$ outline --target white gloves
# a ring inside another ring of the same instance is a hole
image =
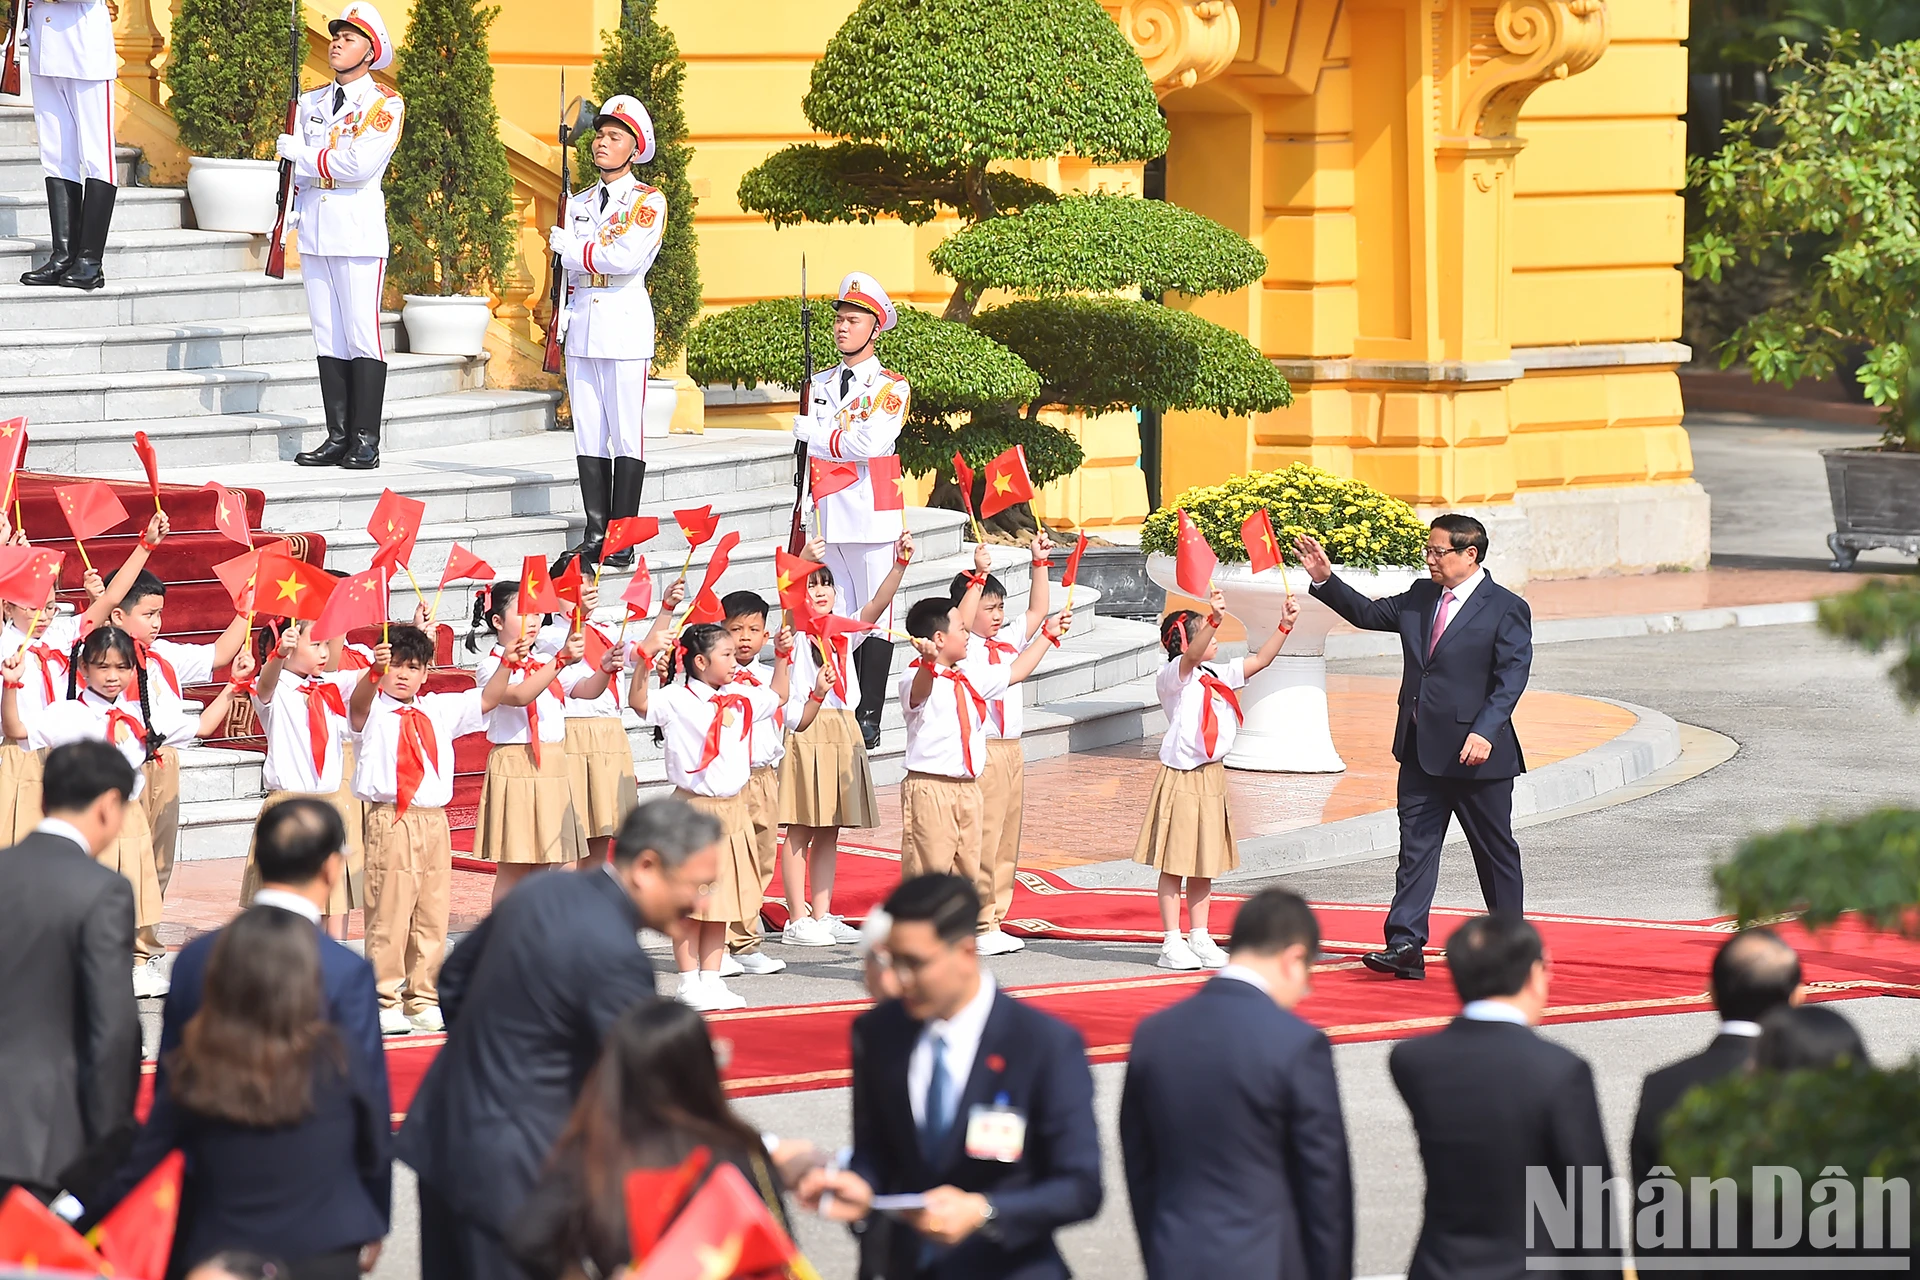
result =
[[[549,252],[564,255],[568,249],[575,245],[575,239],[567,230],[561,227],[556,226],[549,229]]]
[[[283,159],[297,161],[304,150],[303,144],[295,135],[283,133],[277,137],[275,147],[277,157]]]
[[[811,443],[811,429],[814,421],[809,415],[795,414],[794,419],[794,433],[796,440]]]

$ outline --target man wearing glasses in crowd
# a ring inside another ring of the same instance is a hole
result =
[[[1400,764],[1397,799],[1400,846],[1395,892],[1385,925],[1385,949],[1363,957],[1369,969],[1401,978],[1423,979],[1429,915],[1449,820],[1457,817],[1469,844],[1489,913],[1522,913],[1523,883],[1520,851],[1511,828],[1513,779],[1527,767],[1511,719],[1529,676],[1532,649],[1531,612],[1523,598],[1496,583],[1482,566],[1489,544],[1485,527],[1473,517],[1449,513],[1432,521],[1425,555],[1429,576],[1400,595],[1373,601],[1336,577],[1325,549],[1309,535],[1296,538],[1295,550],[1313,582],[1311,594],[1357,628],[1400,633],[1404,662],[1393,753]]]

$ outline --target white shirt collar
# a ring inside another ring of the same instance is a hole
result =
[[[1758,1023],[1745,1020],[1725,1020],[1720,1025],[1719,1034],[1731,1035],[1750,1038],[1760,1036],[1762,1028]]]
[[[843,367],[851,368],[855,375],[857,381],[863,382],[871,378],[881,366],[876,353],[862,360],[849,366],[842,362]],[[837,388],[838,380],[836,375],[835,385]]]
[[[1476,567],[1475,572],[1459,585],[1452,588],[1443,588],[1443,595],[1446,590],[1451,590],[1454,597],[1454,604],[1456,609],[1465,603],[1470,596],[1485,579],[1486,574],[1483,568]]]
[[[1505,1022],[1523,1026],[1529,1025],[1526,1015],[1513,1005],[1497,1000],[1478,1000],[1466,1003],[1461,1016],[1469,1020],[1484,1022]]]
[[[89,857],[93,857],[93,850],[82,832],[71,824],[57,818],[46,817],[35,827],[35,832],[63,837],[73,842]]]
[[[996,990],[996,983],[993,974],[983,968],[980,974],[980,986],[975,996],[949,1019],[932,1019],[926,1023],[922,1033],[924,1039],[936,1034],[946,1039],[950,1053],[956,1042],[963,1039],[977,1045],[984,1028]]]
[[[609,192],[610,198],[622,196],[628,191],[637,185],[638,181],[630,167],[629,170],[619,178],[609,182],[602,180],[601,184]]]
[[[270,887],[257,890],[251,905],[276,907],[300,915],[316,925],[320,923],[322,914],[319,908],[303,896],[289,891]]]
[[[1252,986],[1264,993],[1271,994],[1270,985],[1264,977],[1250,968],[1240,965],[1230,963],[1216,972],[1216,977],[1242,982]]]
[[[357,105],[362,104],[379,91],[374,76],[370,73],[359,77],[350,83],[342,83],[336,80],[330,88],[344,89],[348,102]],[[327,99],[331,103],[331,93]]]

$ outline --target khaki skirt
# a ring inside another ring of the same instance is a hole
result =
[[[561,743],[542,743],[541,764],[536,767],[528,744],[495,744],[491,750],[478,805],[473,856],[487,861],[521,864],[559,864],[577,861],[587,856],[585,838],[573,804],[567,755]]]
[[[567,718],[565,748],[572,802],[585,839],[614,836],[625,817],[637,806],[637,787],[629,743],[622,722],[618,717]]]
[[[297,799],[318,799],[330,802],[340,814],[346,833],[347,874],[333,886],[324,915],[343,915],[352,909],[365,907],[365,863],[363,841],[364,816],[361,801],[351,793],[344,781],[342,787],[334,793],[325,796],[278,790],[268,793],[261,806],[261,814],[284,800]],[[241,909],[248,907],[261,886],[261,878],[255,858],[255,844],[251,837],[240,894]]]
[[[1228,812],[1225,766],[1218,761],[1193,770],[1180,770],[1161,765],[1155,780],[1133,860],[1174,876],[1212,878],[1238,867],[1239,861]]]
[[[754,832],[750,810],[744,792],[731,797],[702,796],[677,787],[675,795],[699,811],[718,819],[724,832],[718,847],[718,869],[709,896],[691,913],[694,919],[707,922],[743,922],[758,919],[764,895],[755,862]]]
[[[124,805],[122,826],[117,840],[95,858],[100,864],[123,875],[133,886],[136,929],[143,929],[160,923],[163,911],[161,892],[155,861],[150,826],[143,806],[137,802]]]
[[[17,843],[36,828],[44,816],[41,806],[41,790],[45,752],[28,750],[9,741],[0,745],[0,843],[0,847],[8,847]]]
[[[780,769],[778,819],[781,824],[815,827],[868,828],[878,825],[876,800],[866,749],[853,711],[822,708],[806,730],[789,734],[786,740],[786,757]]]

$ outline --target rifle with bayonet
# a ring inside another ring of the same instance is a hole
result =
[[[285,274],[285,247],[286,221],[293,190],[294,166],[292,160],[282,159],[280,165],[276,220],[270,240],[265,274],[272,279],[283,279]],[[297,135],[303,36],[301,17],[301,0],[291,0],[289,33],[290,51],[290,87],[285,126],[285,133]]]
[[[794,448],[796,494],[791,520],[788,549],[789,554],[798,555],[807,541],[804,515],[807,495],[809,444],[799,439]],[[803,379],[800,389],[799,412],[804,416],[811,416],[813,387],[814,361],[811,339],[812,310],[807,288],[806,261],[803,253],[801,265],[802,300],[800,314],[803,355]]]

